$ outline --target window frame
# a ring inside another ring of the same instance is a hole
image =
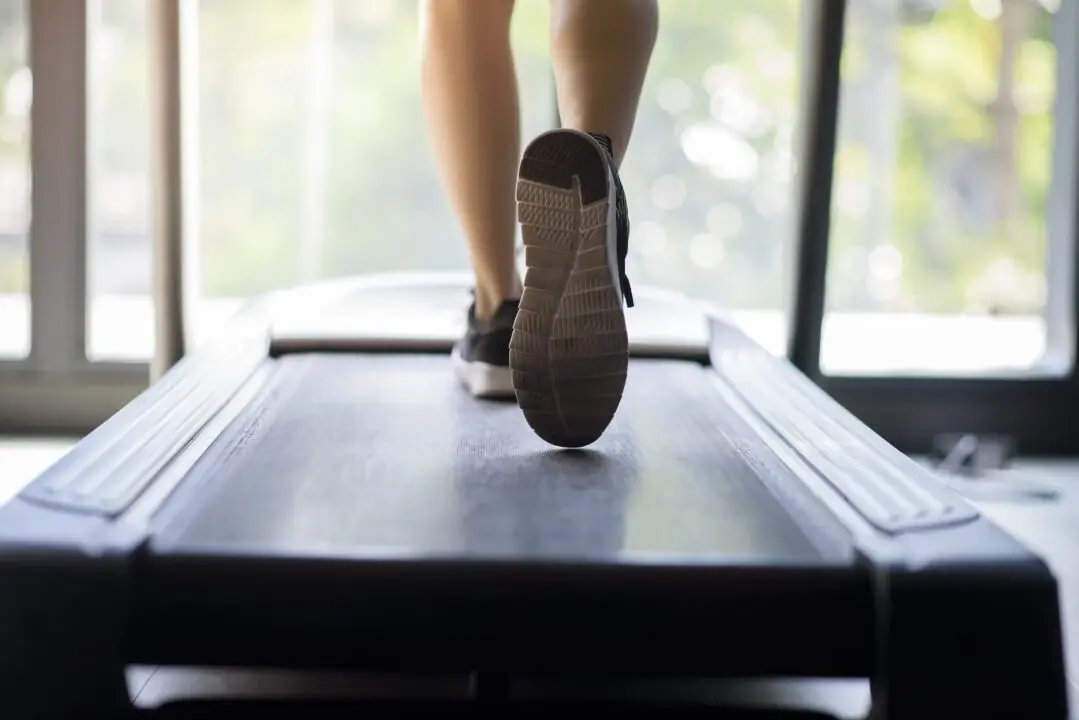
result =
[[[33,100],[31,105],[30,160],[31,199],[29,237],[30,279],[30,353],[25,359],[0,361],[0,432],[84,434],[116,411],[147,386],[146,366],[140,364],[91,362],[86,355],[87,319],[87,194],[88,4],[82,0],[25,0],[28,61],[33,73]]]
[[[1053,28],[1058,55],[1054,166],[1048,223],[1047,292],[1048,355],[1058,362],[1067,361],[1067,372],[1055,377],[855,376],[826,375],[819,366],[824,317],[834,156],[837,138],[841,89],[840,66],[848,0],[806,0],[807,27],[805,60],[807,85],[802,108],[803,138],[800,191],[801,207],[795,253],[797,261],[788,355],[795,366],[879,434],[905,453],[929,454],[940,436],[953,433],[1008,436],[1022,455],[1073,455],[1079,447],[1079,379],[1073,359],[1079,306],[1076,222],[1076,172],[1079,167],[1079,122],[1076,61],[1079,57],[1074,31],[1079,22],[1079,1],[1064,0]]]
[[[31,352],[24,360],[0,361],[0,432],[83,434],[97,426],[147,387],[151,376],[151,363],[90,361],[87,356],[87,287],[88,176],[89,6],[82,0],[26,0],[28,52],[34,79],[34,99],[31,110],[31,171],[32,197],[30,237]],[[907,452],[927,453],[939,435],[954,432],[997,433],[1011,436],[1023,454],[1073,453],[1079,443],[1079,376],[1072,362],[1066,375],[1057,378],[871,377],[827,376],[820,369],[820,350],[824,318],[832,186],[841,84],[839,73],[847,0],[803,0],[804,63],[800,103],[798,217],[791,281],[788,356],[794,365],[895,446]],[[181,151],[195,141],[192,125],[181,120],[196,111],[191,68],[196,38],[186,31],[196,9],[186,0],[156,0],[150,5],[155,87],[151,93],[152,112],[158,113],[153,144],[155,201],[153,219],[156,376],[182,354],[182,299],[194,288],[193,270],[191,258],[175,262],[192,244],[182,242],[184,234],[197,226],[197,208],[183,188],[195,176],[195,153]],[[1079,26],[1079,1],[1064,0],[1055,29],[1058,57],[1055,156],[1068,161],[1054,163],[1051,189],[1047,267],[1049,351],[1059,357],[1073,357],[1079,308],[1076,218],[1079,154],[1078,42],[1063,29]]]

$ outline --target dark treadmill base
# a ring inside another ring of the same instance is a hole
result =
[[[495,655],[516,670],[659,670],[799,674],[815,667],[823,676],[867,673],[871,634],[869,578],[854,568],[850,544],[799,526],[768,488],[788,470],[721,402],[707,368],[687,361],[634,361],[618,418],[599,443],[584,451],[555,450],[532,434],[514,403],[478,402],[458,387],[445,357],[406,355],[310,355],[278,358],[266,398],[250,407],[191,470],[182,487],[152,520],[151,550],[139,562],[135,624],[149,640],[135,644],[139,662],[198,662],[208,646],[222,649],[216,662],[410,668],[468,670]],[[717,642],[709,657],[679,647]],[[795,606],[818,620],[809,624],[779,606]],[[753,622],[774,604],[776,621]],[[836,623],[853,629],[841,636],[829,629]],[[251,596],[274,599],[251,606]],[[782,641],[786,655],[769,650]]]

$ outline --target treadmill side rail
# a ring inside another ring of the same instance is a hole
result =
[[[1030,557],[981,565],[939,566],[921,569],[879,567],[876,572],[877,664],[871,683],[875,716],[892,720],[942,720],[962,717],[1043,720],[1068,720],[1068,693],[1057,582],[1042,562]]]
[[[132,709],[125,677],[125,653],[129,611],[130,559],[137,546],[137,539],[120,540],[109,550],[110,525],[107,520],[46,509],[15,499],[0,509],[0,717],[13,720],[35,717],[114,717]]]
[[[104,517],[116,518],[127,510],[154,481],[160,473],[244,387],[266,358],[267,342],[242,338],[208,347],[181,361],[161,379],[93,432],[21,492],[21,499],[48,507]]]
[[[186,358],[87,437],[7,504],[0,506],[0,717],[99,717],[130,713],[132,706],[125,679],[135,557],[148,538],[146,516],[159,508],[173,487],[160,487],[163,475],[176,474],[170,464],[194,445],[210,443],[230,414],[222,410],[243,401],[266,361],[268,330],[261,301],[254,301],[233,320],[229,333]],[[144,496],[141,515],[128,512]]]
[[[774,357],[729,325],[713,318],[713,338],[710,354],[713,367],[723,380],[742,395],[759,417],[779,435],[845,499],[846,503],[879,531],[893,535],[911,531],[962,524],[978,517],[978,511],[943,485],[928,471],[887,443],[787,362]]]
[[[814,471],[811,479],[798,472],[806,486],[851,532],[859,557],[873,581],[877,643],[873,685],[874,718],[931,720],[961,717],[1066,719],[1067,689],[1057,581],[1046,564],[919,465],[896,450],[784,360],[772,356],[735,327],[717,316],[710,319],[712,364],[722,383],[738,396],[766,429],[793,450],[789,462]]]

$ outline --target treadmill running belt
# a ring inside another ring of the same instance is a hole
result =
[[[443,357],[416,355],[351,355],[309,354],[280,358],[268,398],[237,421],[200,461],[156,522],[155,552],[242,552],[247,549],[286,555],[330,554],[595,560],[642,557],[746,557],[782,563],[846,555],[847,548],[816,548],[761,482],[761,473],[790,473],[722,401],[706,368],[685,361],[632,361],[624,402],[606,435],[588,450],[568,451],[551,448],[532,433],[514,403],[476,401],[459,389]]]

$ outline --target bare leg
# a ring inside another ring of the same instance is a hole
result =
[[[515,0],[425,0],[422,9],[422,78],[423,98],[432,148],[446,191],[465,234],[476,282],[476,317],[482,319],[489,317],[504,299],[519,298],[522,289],[515,262],[515,182],[519,152],[519,116],[517,86],[510,41],[510,26]]]
[[[642,88],[658,30],[658,9],[656,0],[551,0],[551,50],[557,87],[558,104],[564,127],[609,136],[612,141],[615,163],[620,164],[629,142]]]

